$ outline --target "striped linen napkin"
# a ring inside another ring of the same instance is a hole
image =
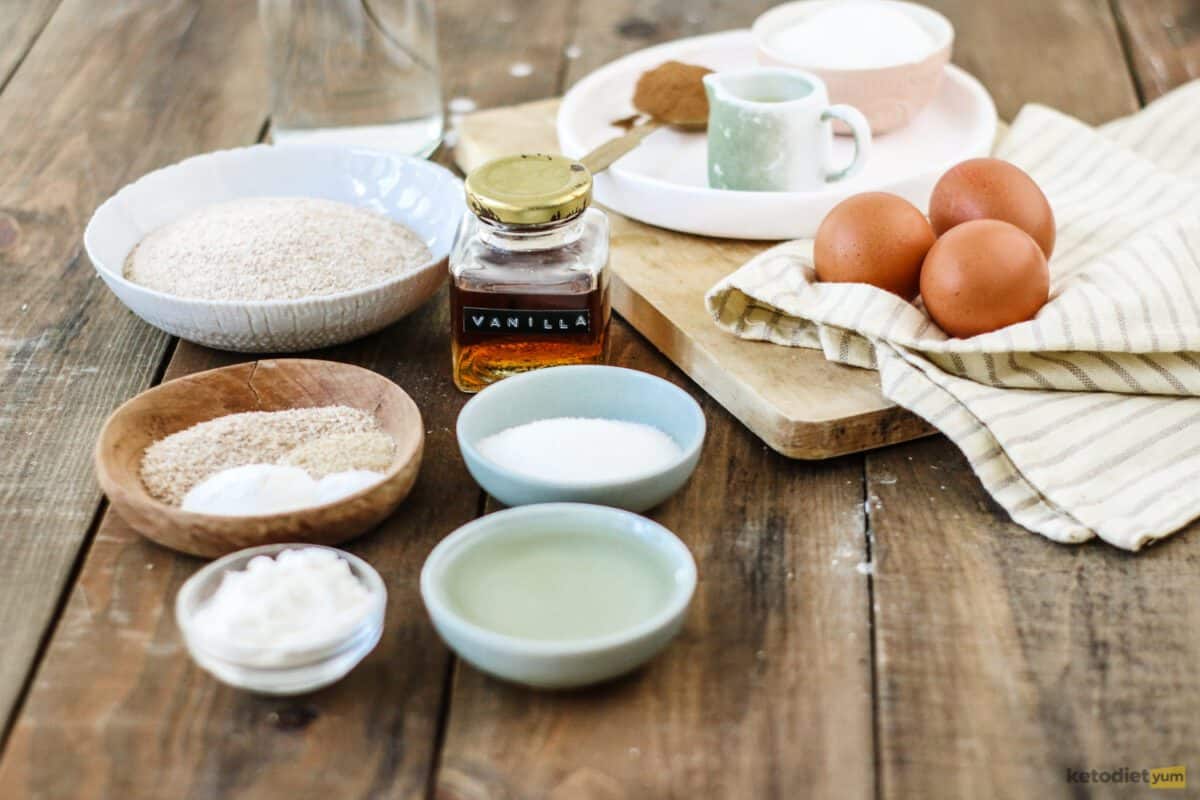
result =
[[[1199,80],[1166,95],[1137,114],[1096,129],[1053,110],[1035,105],[1023,108],[995,153],[1028,171],[1052,203],[1058,225],[1056,249],[1051,260],[1051,299],[1034,320],[968,339],[948,339],[918,307],[866,284],[815,284],[810,241],[787,242],[762,253],[711,289],[705,300],[719,327],[743,338],[821,349],[829,360],[879,370],[884,396],[929,421],[958,445],[987,490],[1018,524],[1056,541],[1076,543],[1095,537],[1132,551],[1176,531],[1200,514],[1200,84]]]

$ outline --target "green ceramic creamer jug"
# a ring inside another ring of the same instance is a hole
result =
[[[845,104],[830,104],[824,82],[816,75],[796,69],[761,67],[708,74],[703,79],[709,102],[708,144],[708,179],[710,187],[719,189],[773,191],[815,191],[855,174],[870,156],[871,136],[868,122],[858,110]],[[844,122],[852,133],[853,155],[849,163],[839,167],[832,164],[834,119]]]

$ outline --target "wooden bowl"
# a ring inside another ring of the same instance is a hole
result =
[[[94,453],[97,477],[113,508],[138,533],[167,547],[197,556],[215,557],[248,547],[274,543],[299,542],[336,545],[370,530],[395,510],[411,490],[418,473],[424,446],[424,427],[416,405],[402,388],[370,370],[341,363],[304,359],[282,359],[251,362],[185,376],[143,392],[119,407],[105,422]],[[196,424],[229,414],[250,411],[273,411],[344,404],[370,413],[396,441],[396,459],[381,482],[337,502],[297,511],[250,517],[218,516],[185,511],[152,498],[139,477],[143,452],[151,443]]]

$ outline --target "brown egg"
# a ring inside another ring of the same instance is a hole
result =
[[[929,222],[919,210],[901,197],[884,192],[869,192],[851,196],[833,208],[819,225],[814,244],[814,265],[819,281],[867,283],[911,300],[918,294],[922,261],[936,239]]]
[[[921,295],[927,311],[936,323],[951,337],[965,338],[996,330],[1005,326],[1032,319],[1048,299],[1049,273],[1046,260],[1038,244],[1024,231],[1006,222],[991,219],[970,221],[955,227],[939,238],[926,257],[920,276]]]
[[[1053,211],[1043,192],[1028,174],[1009,162],[992,158],[977,158],[962,162],[945,173],[934,187],[930,202],[930,218],[934,229],[939,236],[959,224],[976,219],[995,219],[1010,223],[1026,232],[1039,244],[1047,260],[1053,252],[1056,233]]]

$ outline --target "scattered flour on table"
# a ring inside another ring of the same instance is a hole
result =
[[[330,200],[296,197],[266,197],[242,199],[211,205],[152,231],[129,253],[124,266],[124,276],[132,282],[175,296],[214,300],[284,300],[331,294],[378,284],[427,262],[432,257],[426,245],[407,227],[373,211]]]
[[[270,412],[247,412],[228,415],[198,424],[157,441],[146,449],[141,462],[141,478],[148,492],[158,500],[178,506],[193,487],[222,470],[254,464],[277,464],[303,467],[318,476],[349,470],[386,471],[394,455],[395,443],[369,413],[346,406],[329,406]],[[340,449],[338,443],[353,442],[354,450]],[[328,448],[321,443],[327,436],[335,441]],[[380,457],[383,452],[389,453],[385,464]]]

